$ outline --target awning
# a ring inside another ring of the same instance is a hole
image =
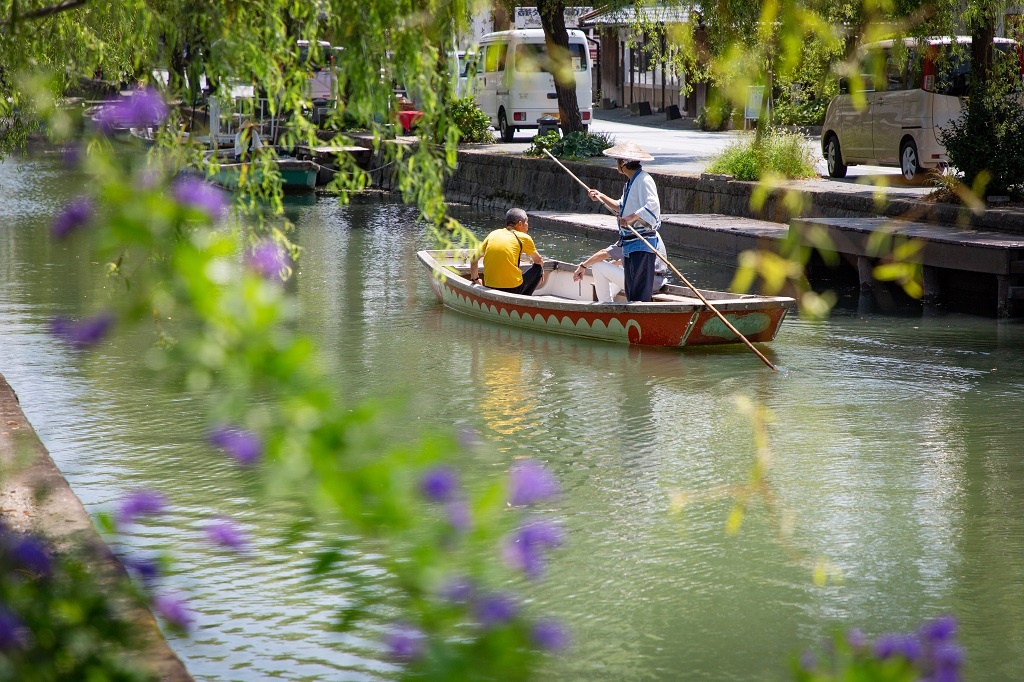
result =
[[[626,26],[635,22],[638,17],[645,23],[660,23],[664,24],[679,23],[688,23],[691,12],[690,7],[666,6],[660,3],[656,4],[613,9],[607,8],[600,8],[579,16],[579,27],[600,26]]]

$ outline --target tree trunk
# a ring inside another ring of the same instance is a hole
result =
[[[547,50],[551,63],[551,68],[554,78],[561,127],[564,134],[572,132],[583,131],[584,126],[581,118],[576,88],[576,78],[570,59],[568,35],[564,19],[565,3],[561,0],[537,0],[537,6],[545,36]]]
[[[994,66],[993,39],[995,35],[995,15],[989,15],[978,18],[970,27],[972,39],[971,50],[971,69],[970,73],[972,89],[978,92],[987,91],[987,87],[990,80]]]

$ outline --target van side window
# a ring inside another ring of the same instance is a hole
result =
[[[897,91],[906,89],[905,84],[905,77],[904,70],[905,64],[901,64],[892,51],[887,49],[885,53],[886,83],[885,89],[889,91]]]
[[[484,68],[485,72],[493,72],[504,71],[507,51],[507,43],[496,43],[488,46],[486,50]]]
[[[916,48],[910,48],[908,51],[908,70],[907,89],[920,89],[924,87],[923,81],[925,60],[923,50]]]

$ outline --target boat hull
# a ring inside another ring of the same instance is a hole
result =
[[[521,296],[472,285],[457,273],[463,252],[424,251],[417,254],[430,274],[430,285],[441,302],[451,309],[480,318],[531,329],[633,345],[677,347],[737,343],[742,341],[709,308],[694,298],[694,303],[670,302],[603,304],[585,300],[573,300],[543,293],[578,288],[571,281],[572,265],[548,261],[548,282],[533,296]],[[736,329],[753,342],[773,341],[787,313],[796,303],[788,297],[737,296],[718,292],[701,292],[726,297],[712,303]]]
[[[276,163],[277,170],[281,177],[282,185],[285,190],[309,190],[315,187],[320,169],[319,165],[311,161],[289,160],[280,160]],[[254,179],[257,183],[262,182],[262,172],[256,165],[232,163],[219,165],[217,173],[210,178],[213,182],[227,189],[233,190],[239,187],[243,169],[254,174]]]

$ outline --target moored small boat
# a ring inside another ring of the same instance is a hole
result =
[[[309,190],[315,187],[320,166],[312,161],[284,157],[276,159],[273,163],[281,177],[283,188],[287,190]],[[238,189],[243,172],[255,173],[256,181],[260,180],[261,171],[258,164],[252,163],[238,163],[228,162],[219,164],[217,171],[209,180],[227,189]]]
[[[621,302],[606,304],[595,302],[592,274],[588,271],[579,283],[571,279],[577,265],[551,260],[545,261],[545,280],[532,296],[512,294],[472,284],[468,281],[469,250],[421,250],[417,255],[428,271],[432,289],[444,305],[460,312],[512,325],[556,333],[637,345],[673,347],[736,343],[742,342],[688,287],[668,284],[658,291],[651,303]],[[752,342],[766,342],[774,339],[788,311],[795,307],[794,299],[781,296],[742,295],[701,289],[701,294],[724,315],[732,325]]]

